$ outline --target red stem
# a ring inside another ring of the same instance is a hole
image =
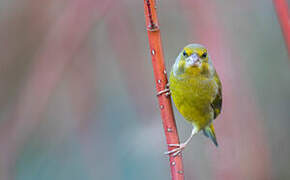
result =
[[[167,79],[164,60],[161,39],[160,30],[158,26],[158,21],[157,14],[155,6],[155,0],[144,0],[145,17],[148,35],[151,56],[152,60],[154,75],[155,76],[156,88],[158,92],[165,89],[167,83]],[[171,104],[170,98],[169,98],[164,95],[160,95],[158,98],[159,106],[161,111],[161,115],[166,138],[167,144],[179,144],[179,139],[175,122],[174,117],[173,110]],[[184,180],[184,173],[182,159],[181,155],[175,157],[169,156],[172,180]],[[168,146],[168,150],[171,150],[173,148]]]
[[[284,37],[288,52],[288,55],[290,55],[290,26],[289,17],[288,6],[286,0],[273,0],[274,6],[275,4],[276,11],[278,18]]]

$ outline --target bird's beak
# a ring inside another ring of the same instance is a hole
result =
[[[199,67],[201,64],[201,62],[198,55],[195,53],[193,54],[186,59],[186,65],[188,66],[192,66]]]

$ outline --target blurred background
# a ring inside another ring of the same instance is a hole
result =
[[[129,180],[170,179],[168,157],[163,154],[167,149],[157,102],[143,10],[143,1],[117,0],[52,0],[48,1],[30,0],[0,0],[0,166],[0,180],[33,180]],[[223,0],[169,0],[165,1],[157,0],[160,26],[167,69],[169,72],[179,51],[188,43],[202,43],[208,48],[223,85],[223,112],[214,123],[219,144],[218,149],[205,137],[201,135],[195,136],[183,154],[186,179],[232,179],[243,180],[290,179],[290,130],[290,80],[289,61],[286,48],[272,1],[248,0],[241,1]],[[175,109],[176,120],[181,141],[185,140],[191,132],[191,127]]]

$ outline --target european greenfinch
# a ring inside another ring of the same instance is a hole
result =
[[[168,154],[173,154],[173,156],[178,155],[186,146],[194,135],[195,135],[202,130],[204,135],[210,138],[217,147],[218,145],[214,129],[213,122],[221,112],[222,102],[222,85],[217,73],[212,63],[212,61],[206,48],[199,44],[190,44],[185,46],[176,59],[171,71],[169,81],[170,93],[174,103],[183,117],[193,125],[191,136],[183,143],[179,144],[169,144],[170,147],[178,147],[165,153]]]

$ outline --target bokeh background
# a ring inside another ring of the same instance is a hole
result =
[[[33,180],[129,180],[170,179],[168,157],[162,154],[167,150],[157,102],[143,10],[143,1],[123,0],[45,0],[0,0],[0,180]],[[165,58],[168,71],[182,47],[190,43],[200,43],[207,46],[223,84],[223,112],[214,123],[220,147],[216,148],[207,138],[201,135],[195,136],[183,154],[186,179],[232,179],[243,180],[290,179],[290,130],[290,81],[289,60],[281,31],[272,1],[250,0],[239,1],[225,0],[169,0],[165,1],[157,0]],[[176,120],[181,141],[188,137],[192,128],[175,109]]]

